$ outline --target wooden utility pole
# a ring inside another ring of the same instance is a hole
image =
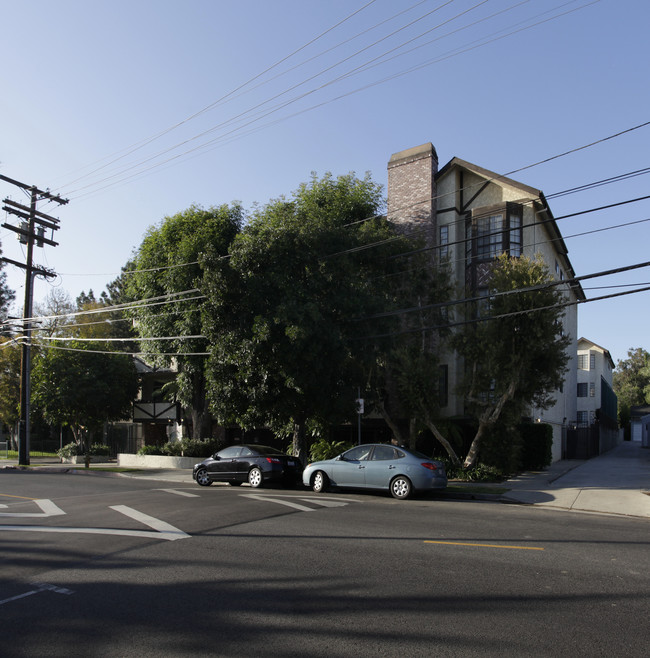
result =
[[[26,263],[20,263],[2,256],[1,260],[24,269],[26,274],[22,332],[23,336],[21,367],[19,440],[19,465],[29,465],[30,461],[29,443],[30,439],[30,418],[31,335],[33,308],[33,282],[36,275],[48,277],[56,276],[54,272],[33,265],[33,253],[34,245],[41,246],[48,244],[56,247],[58,243],[44,236],[48,228],[52,233],[58,229],[59,220],[37,210],[37,201],[44,199],[52,200],[62,205],[67,204],[68,200],[37,188],[0,175],[0,179],[28,191],[30,195],[30,206],[24,206],[5,197],[3,210],[22,219],[20,227],[16,227],[6,223],[2,224],[3,227],[15,232],[22,243],[27,245]]]

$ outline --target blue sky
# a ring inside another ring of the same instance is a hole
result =
[[[114,0],[107,2],[80,0],[0,0],[3,34],[0,44],[0,174],[59,193],[71,201],[64,207],[43,203],[38,208],[59,218],[62,226],[53,237],[60,245],[36,250],[35,262],[59,272],[57,280],[36,280],[35,298],[38,303],[57,285],[74,297],[82,290],[101,292],[140,243],[147,228],[195,203],[205,206],[241,201],[246,208],[292,192],[314,172],[371,174],[376,183],[386,184],[386,164],[392,153],[430,141],[436,146],[441,166],[455,156],[499,173],[506,173],[650,121],[647,26],[650,22],[650,4],[643,0],[485,0]],[[546,194],[557,217],[646,195],[650,174],[645,173],[586,191],[553,198],[554,193],[650,167],[650,130],[647,126],[512,176]],[[650,200],[559,221],[576,274],[585,275],[648,261]],[[628,348],[650,348],[648,291],[581,305],[578,333],[609,349],[615,361],[626,358]],[[583,283],[588,298],[634,289],[649,281],[645,268]],[[24,254],[12,231],[0,229],[3,255],[24,263]],[[5,269],[22,311],[24,272],[9,264]],[[0,196],[26,203],[25,194],[0,180]]]

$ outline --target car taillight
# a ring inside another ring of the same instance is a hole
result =
[[[269,463],[281,463],[281,460],[277,458],[274,458],[268,457],[266,458]]]
[[[434,471],[438,469],[438,468],[434,463],[428,462],[424,462],[420,465],[432,471]]]

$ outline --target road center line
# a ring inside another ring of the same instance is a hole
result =
[[[510,545],[483,544],[479,543],[460,542],[425,540],[424,543],[435,544],[476,547],[493,548],[513,549],[520,550],[530,550],[543,551],[546,550],[542,547],[516,546]]]

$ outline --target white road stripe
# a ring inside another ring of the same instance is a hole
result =
[[[44,583],[33,583],[32,585],[38,588],[0,601],[0,605],[19,600],[28,596],[46,591],[52,591],[61,594],[69,595],[74,593],[73,591],[66,588],[62,588]]]
[[[171,489],[159,489],[159,491],[186,497],[200,497],[199,495],[187,492],[181,490]]]
[[[173,541],[190,537],[191,536],[179,530],[171,531],[143,531],[112,528],[69,527],[31,526],[20,525],[16,526],[4,525],[0,525],[0,531],[19,531],[32,532],[55,533],[59,534],[66,533],[74,533],[107,535],[124,536]]]
[[[147,525],[162,534],[178,535],[175,538],[189,537],[189,535],[169,524],[154,517],[145,514],[127,506],[119,505],[117,506],[111,506],[110,508],[146,525]]]
[[[253,494],[243,494],[243,496],[254,499],[283,505],[302,511],[316,511],[312,508],[308,507],[282,499]]]
[[[188,534],[165,522],[126,506],[114,506],[110,508],[150,527],[154,531],[140,530],[132,530],[116,528],[70,527],[61,527],[14,525],[6,525],[0,524],[0,530],[32,532],[59,533],[72,533],[93,534],[126,536],[173,541],[190,537]],[[44,511],[40,513],[0,513],[4,517],[41,517],[63,515],[66,514],[51,501],[46,499],[41,499],[33,501]]]
[[[24,513],[0,512],[0,517],[40,518],[52,516],[64,515],[67,514],[49,499],[35,499],[33,502],[43,510],[39,513]]]
[[[324,507],[332,508],[337,507],[347,506],[349,503],[336,500],[332,500],[317,498],[303,498],[302,500]]]

